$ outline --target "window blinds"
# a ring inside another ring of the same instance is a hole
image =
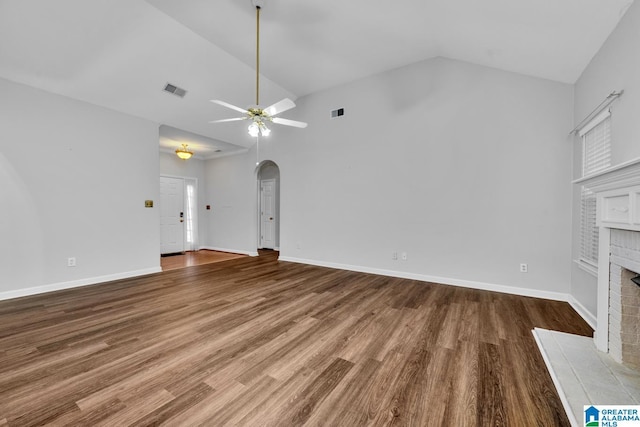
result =
[[[598,257],[598,247],[599,231],[596,225],[596,195],[590,190],[583,185],[581,195],[581,260],[590,264],[594,267],[597,267]]]
[[[611,164],[611,149],[610,145],[611,133],[611,123],[610,110],[601,113],[582,129],[579,133],[583,140],[583,176],[587,176],[607,169]],[[598,242],[599,234],[596,222],[596,196],[587,186],[582,186],[581,193],[581,260],[596,267],[598,259]]]
[[[595,124],[585,127],[580,133],[584,141],[583,148],[583,176],[587,176],[605,169],[611,165],[610,134],[611,130],[611,120],[610,113],[608,110],[594,119]]]

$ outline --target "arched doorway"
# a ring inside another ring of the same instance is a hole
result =
[[[278,165],[272,161],[268,160],[260,163],[258,167],[257,177],[258,181],[258,249],[266,249],[279,250],[280,240],[280,173]]]

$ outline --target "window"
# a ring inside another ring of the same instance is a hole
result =
[[[610,112],[607,110],[597,116],[579,132],[583,142],[583,176],[588,176],[607,169],[611,164],[611,149],[610,145],[611,121]],[[581,243],[580,260],[596,268],[598,260],[598,228],[596,224],[596,196],[588,187],[583,185],[581,191]]]
[[[580,255],[581,261],[585,262],[597,268],[598,256],[598,247],[599,231],[596,225],[596,198],[594,193],[583,185],[581,195],[581,251]]]
[[[198,250],[197,211],[196,212],[197,206],[196,198],[197,190],[197,182],[195,179],[185,178],[185,235],[186,249],[193,251]]]
[[[593,121],[583,128],[580,132],[583,142],[583,176],[587,176],[603,170],[611,166],[610,134],[611,128],[611,118],[608,109],[605,114],[601,114],[595,117]]]

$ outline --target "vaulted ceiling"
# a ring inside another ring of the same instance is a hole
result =
[[[230,117],[235,114],[208,101],[216,97],[246,108],[254,102],[255,30],[255,10],[249,0],[0,0],[0,77],[165,124],[164,146],[180,145],[180,129],[202,137],[194,146],[215,145],[227,152],[252,145],[252,139],[235,124],[208,124],[209,120]],[[628,8],[632,0],[401,0],[394,1],[364,0],[265,0],[261,21],[261,103],[266,105],[288,96],[292,99],[380,72],[438,56],[460,60],[567,83],[574,83]],[[183,99],[162,90],[168,81],[189,91]]]

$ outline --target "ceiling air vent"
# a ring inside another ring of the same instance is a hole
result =
[[[164,88],[164,91],[171,93],[182,98],[186,95],[187,91],[186,90],[169,83],[168,82]]]
[[[332,119],[343,116],[345,114],[344,109],[345,108],[338,108],[340,109],[332,110],[330,113],[330,118]]]

